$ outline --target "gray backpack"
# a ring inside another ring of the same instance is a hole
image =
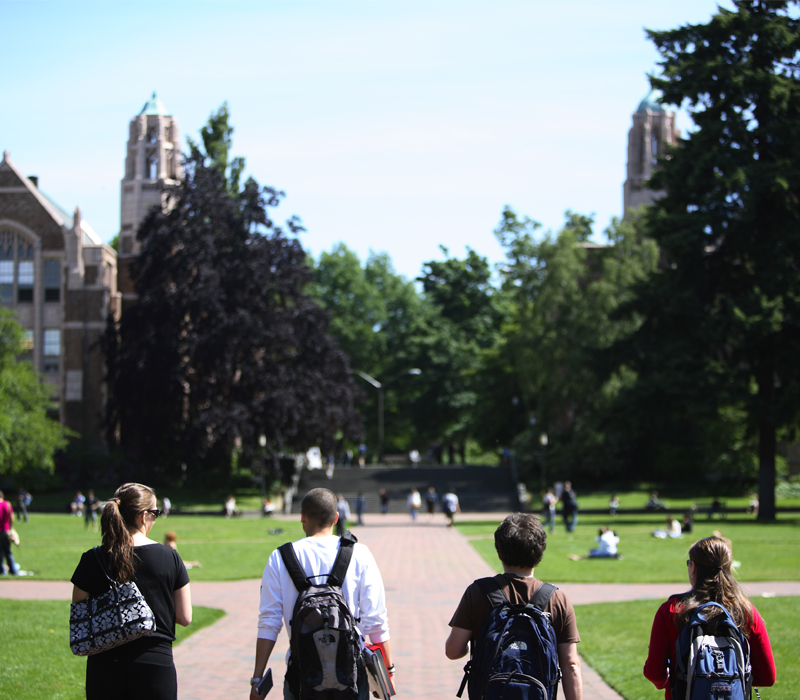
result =
[[[305,573],[290,542],[279,547],[279,552],[298,592],[298,596],[290,623],[290,657],[286,675],[287,682],[296,700],[357,700],[359,681],[364,678],[364,668],[362,656],[363,640],[342,593],[342,586],[351,558],[356,538],[348,529],[340,539],[339,549],[331,572],[327,575],[325,583],[315,583]]]

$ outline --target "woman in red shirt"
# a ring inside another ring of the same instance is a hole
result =
[[[747,638],[750,646],[753,685],[759,687],[772,686],[776,679],[776,671],[772,652],[765,624],[759,613],[742,591],[731,573],[732,553],[729,540],[718,537],[709,537],[700,540],[691,547],[687,564],[689,581],[692,587],[689,592],[671,597],[658,609],[653,623],[647,660],[644,667],[644,676],[660,689],[665,688],[665,699],[671,700],[670,671],[676,665],[676,641],[694,609],[708,602],[717,602],[729,611],[737,625]]]

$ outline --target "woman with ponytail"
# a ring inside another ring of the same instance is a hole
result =
[[[172,653],[175,623],[185,626],[191,624],[192,612],[189,579],[184,565],[176,551],[149,538],[149,533],[159,515],[155,491],[141,484],[128,483],[121,486],[105,505],[101,519],[102,543],[99,556],[109,576],[119,583],[134,581],[155,615],[157,629],[151,634],[110,650],[87,657],[86,684],[86,700],[98,700],[112,697],[121,700],[177,700],[177,678]],[[93,550],[84,553],[72,578],[74,603],[104,593],[110,586]]]
[[[776,671],[772,652],[765,624],[759,613],[742,591],[732,573],[732,554],[730,541],[717,536],[701,539],[690,548],[687,563],[688,578],[692,588],[686,593],[670,597],[657,611],[652,628],[648,656],[644,668],[644,676],[658,688],[666,688],[665,699],[671,700],[670,679],[670,669],[676,667],[676,643],[680,632],[687,623],[694,609],[708,602],[716,602],[726,608],[739,628],[747,638],[750,648],[753,682],[754,686],[772,686],[776,679]],[[711,621],[714,615],[713,611],[708,613]]]

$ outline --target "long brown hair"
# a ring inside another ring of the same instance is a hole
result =
[[[732,551],[730,541],[720,537],[713,536],[699,540],[689,549],[689,558],[696,564],[696,577],[693,589],[683,597],[678,606],[677,628],[681,629],[686,625],[693,610],[703,604],[710,602],[718,603],[727,609],[742,632],[748,637],[753,618],[752,606],[732,574]],[[717,615],[711,611],[708,618],[712,619]]]
[[[129,530],[136,528],[136,521],[139,514],[148,509],[154,508],[157,502],[154,490],[147,486],[136,483],[126,483],[119,487],[112,498],[105,505],[101,519],[101,528],[103,549],[108,553],[109,573],[118,583],[125,583],[132,579],[135,572],[132,538]]]

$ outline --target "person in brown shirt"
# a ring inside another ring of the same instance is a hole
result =
[[[531,514],[516,513],[508,516],[495,531],[495,547],[505,572],[495,577],[511,603],[515,605],[525,605],[543,582],[534,577],[534,569],[541,561],[546,545],[546,532],[537,518]],[[574,610],[566,595],[557,589],[545,607],[545,612],[550,613],[556,638],[559,664],[563,673],[562,682],[565,700],[583,700],[583,689],[580,662],[576,646],[580,639],[576,623]],[[462,658],[468,653],[470,640],[476,640],[492,606],[476,580],[466,590],[449,624],[451,629],[445,645],[446,657],[454,660]]]

